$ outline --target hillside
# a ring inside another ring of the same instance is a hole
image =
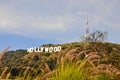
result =
[[[64,63],[69,63],[69,62],[73,64],[79,62],[80,62],[81,65],[83,63],[81,62],[88,61],[84,64],[91,67],[92,66],[93,66],[97,69],[98,73],[95,73],[95,71],[93,71],[93,74],[90,68],[91,73],[92,73],[90,77],[80,80],[91,80],[91,78],[94,74],[94,76],[96,75],[95,79],[92,79],[93,80],[98,80],[97,77],[102,74],[106,74],[104,75],[103,75],[105,79],[98,79],[101,80],[108,80],[111,78],[113,78],[113,80],[119,80],[120,78],[120,44],[104,43],[99,42],[93,43],[95,42],[87,43],[77,42],[73,43],[61,44],[51,45],[53,44],[43,45],[44,46],[55,46],[59,45],[63,48],[62,49],[60,52],[52,53],[47,53],[43,52],[39,53],[34,52],[32,53],[28,53],[26,52],[28,51],[24,50],[8,51],[2,58],[0,68],[0,73],[2,74],[5,68],[7,67],[7,68],[6,72],[2,76],[2,78],[6,78],[10,73],[9,78],[13,79],[16,78],[20,78],[20,80],[26,79],[27,80],[34,80],[32,79],[41,80],[45,80],[50,77],[51,79],[51,77],[46,74],[52,74],[49,72],[54,72],[55,70],[59,70],[59,66]],[[58,79],[61,80],[65,80],[63,79]],[[74,80],[78,80],[80,79],[76,79]],[[102,65],[102,68],[98,68],[101,67]],[[55,79],[53,80],[58,80],[56,79]],[[87,70],[86,66],[85,67]],[[66,68],[65,70],[67,70]],[[106,66],[108,67],[105,67]],[[100,70],[102,71],[99,71]],[[55,75],[54,76],[55,78]]]

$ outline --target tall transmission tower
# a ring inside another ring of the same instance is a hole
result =
[[[88,23],[89,25],[88,21],[88,17],[87,16],[86,27],[86,42],[89,42],[90,40],[89,28]]]
[[[86,28],[86,37],[89,37],[89,29],[88,22],[88,18],[87,16]]]

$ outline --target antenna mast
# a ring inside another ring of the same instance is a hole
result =
[[[86,42],[89,42],[90,41],[89,32],[88,20],[88,16],[87,18],[86,27]]]
[[[87,18],[86,29],[86,37],[89,37],[89,32],[88,21],[88,16]]]

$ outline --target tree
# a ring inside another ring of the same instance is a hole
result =
[[[97,30],[96,31],[92,33],[87,36],[82,36],[81,39],[82,42],[103,42],[107,37],[107,32],[104,32]]]
[[[92,42],[102,42],[106,39],[107,35],[107,32],[103,32],[98,30],[96,31],[91,34],[90,33],[90,38]]]

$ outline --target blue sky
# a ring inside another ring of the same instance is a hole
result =
[[[9,45],[13,46],[10,48],[12,49],[25,49],[29,47],[40,46],[38,45],[53,43],[55,44],[60,43],[72,42],[79,41],[80,36],[85,35],[86,18],[88,15],[89,19],[89,24],[90,32],[97,30],[107,31],[108,33],[108,37],[107,41],[110,42],[116,43],[120,43],[120,36],[119,38],[120,30],[120,4],[119,6],[120,0],[0,0],[0,51]]]

